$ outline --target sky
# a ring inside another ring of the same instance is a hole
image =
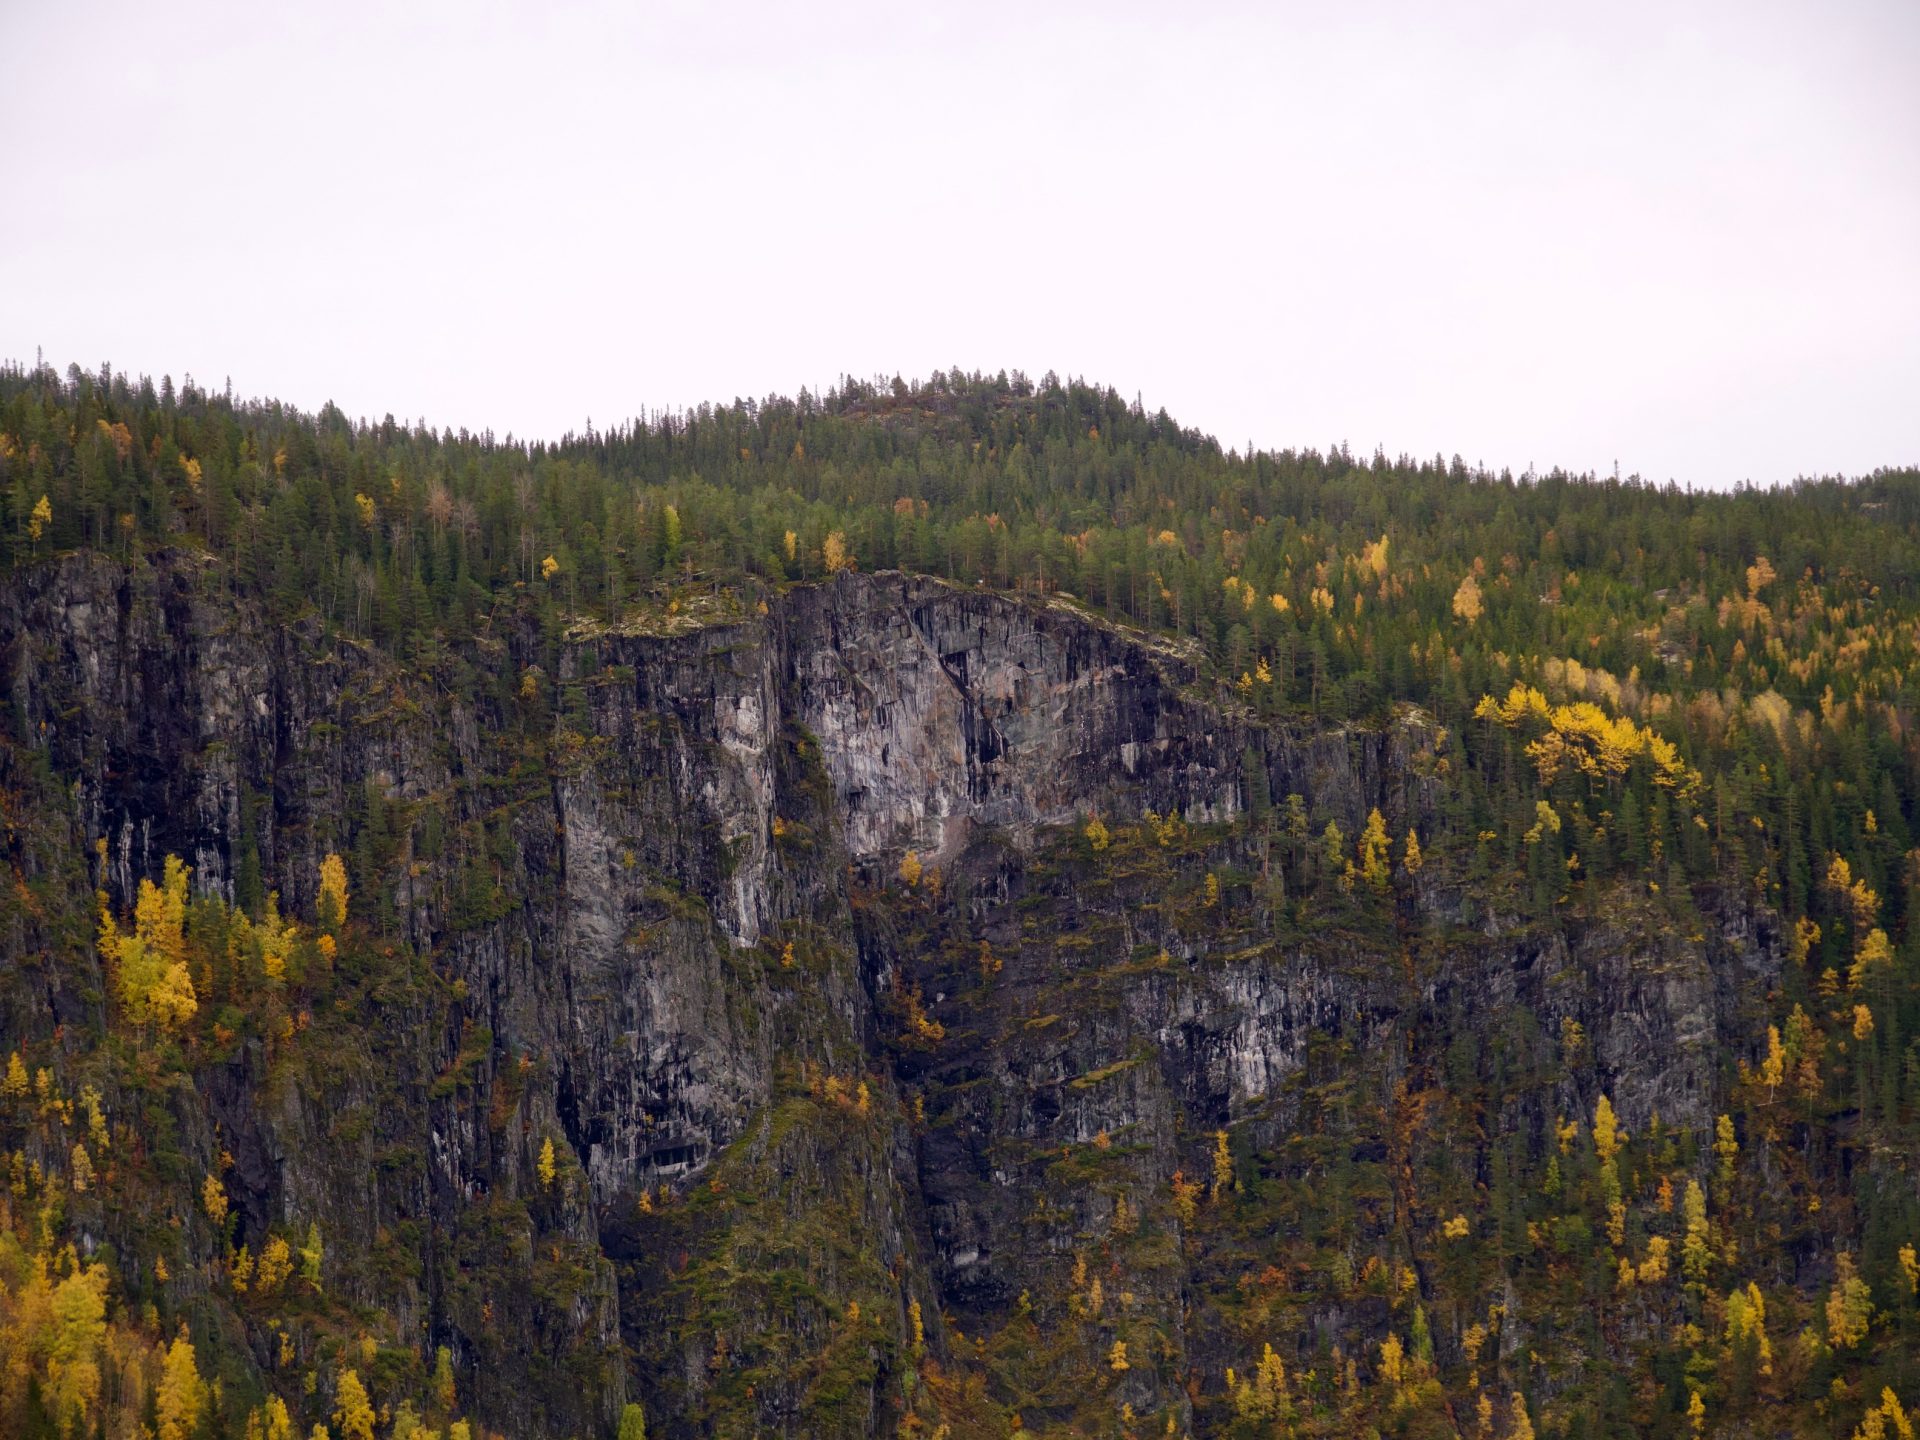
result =
[[[60,3],[0,0],[0,178],[11,216],[0,232],[0,358],[182,377],[299,405],[543,439],[658,409],[951,368],[1083,376],[1241,447],[1350,448],[1725,486],[1920,463],[1920,6],[1909,0],[1558,5],[1389,3],[730,4]]]

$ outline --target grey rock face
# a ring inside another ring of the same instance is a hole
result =
[[[320,857],[350,851],[379,869],[355,904],[379,908],[419,955],[420,985],[383,1003],[356,1051],[294,1083],[247,1054],[177,1100],[197,1165],[235,1146],[242,1237],[312,1219],[343,1246],[381,1230],[421,1237],[412,1274],[350,1268],[336,1285],[456,1348],[486,1422],[531,1437],[608,1429],[629,1390],[619,1316],[630,1301],[602,1250],[643,1187],[684,1182],[744,1137],[794,1174],[825,1152],[802,1132],[755,1135],[787,1065],[881,1068],[881,1004],[896,981],[921,986],[953,1035],[936,1059],[902,1061],[900,1078],[948,1095],[916,1151],[892,1141],[866,1156],[867,1227],[930,1302],[989,1311],[1007,1305],[1114,1203],[1098,1190],[1037,1228],[1031,1152],[1127,1133],[1142,1195],[1200,1154],[1214,1127],[1243,1121],[1268,1141],[1285,1137],[1316,1034],[1374,1054],[1390,1086],[1411,1026],[1496,1031],[1523,1006],[1549,1042],[1563,1016],[1584,1026],[1625,1124],[1707,1122],[1715,1056],[1778,958],[1766,921],[1731,907],[1699,938],[1651,933],[1631,920],[1561,934],[1494,925],[1485,943],[1412,980],[1395,941],[1283,949],[1258,932],[1191,942],[1148,914],[1160,895],[1043,896],[1052,932],[1022,933],[1019,907],[1038,892],[1028,867],[1043,831],[1093,813],[1222,821],[1293,791],[1352,834],[1376,805],[1396,835],[1438,814],[1445,739],[1416,714],[1379,733],[1272,731],[1196,697],[1194,668],[1175,650],[1052,606],[898,576],[850,576],[774,598],[766,616],[671,636],[602,634],[563,646],[551,678],[521,699],[520,678],[548,652],[518,629],[426,676],[315,628],[275,629],[228,603],[190,558],[134,569],[79,559],[23,573],[0,599],[0,640],[15,733],[71,785],[74,851],[107,842],[99,882],[123,905],[168,852],[190,859],[198,886],[230,897],[251,864],[294,914],[310,915]],[[855,915],[848,875],[884,876],[907,849],[968,882],[966,923],[1011,958],[991,995]],[[1046,1022],[1017,1006],[1089,961],[1062,938],[1097,924],[1172,961],[1089,983],[1074,1011]],[[511,1235],[530,1322],[490,1340],[461,1257]],[[826,956],[803,998],[770,980],[769,953],[797,933]],[[531,1173],[541,1137],[563,1140],[579,1182],[570,1200],[543,1196]],[[564,1304],[542,1291],[540,1252],[565,1242],[587,1278]],[[1567,1092],[1516,1104],[1500,1123],[1538,1128],[1589,1099]],[[1139,1286],[1180,1331],[1180,1278],[1170,1272]],[[692,1407],[706,1379],[692,1358],[676,1393]],[[1432,894],[1428,919],[1457,910],[1457,897]],[[20,1026],[52,1027],[16,1002]]]

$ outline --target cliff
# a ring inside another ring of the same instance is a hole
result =
[[[1377,1344],[1400,1301],[1352,1275],[1370,1254],[1404,1254],[1439,1355],[1456,1358],[1475,1313],[1431,1300],[1439,1267],[1471,1263],[1507,1307],[1500,1349],[1521,1354],[1543,1320],[1490,1254],[1457,1263],[1428,1237],[1475,1194],[1497,1194],[1605,1092],[1627,1131],[1705,1135],[1781,960],[1772,912],[1734,896],[1703,895],[1695,929],[1619,886],[1550,915],[1523,914],[1461,856],[1352,894],[1316,852],[1329,821],[1350,840],[1377,808],[1391,837],[1449,827],[1455,739],[1411,708],[1382,728],[1267,727],[1206,684],[1178,648],[1051,603],[882,573],[793,588],[734,618],[549,633],[508,609],[473,648],[389,655],[310,627],[271,627],[195,557],[131,567],[82,557],[18,572],[0,600],[11,726],[3,779],[33,805],[8,817],[9,859],[37,904],[15,907],[0,938],[0,1047],[81,1060],[109,1025],[108,979],[91,944],[96,888],[119,910],[176,853],[203,894],[311,917],[322,857],[349,856],[356,934],[285,1034],[249,1032],[245,994],[203,996],[236,1017],[167,1076],[115,1073],[104,1103],[155,1157],[147,1206],[75,1202],[88,1246],[143,1261],[173,1253],[168,1301],[279,1382],[313,1369],[322,1417],[333,1355],[356,1326],[378,1328],[395,1373],[448,1346],[467,1411],[512,1436],[610,1435],[626,1400],[643,1400],[656,1434],[888,1435],[933,1409],[962,1431],[1016,1409],[1029,1425],[1107,1425],[1126,1412],[1193,1425],[1195,1401],[1269,1339],[1301,1368]],[[313,1224],[327,1237],[323,1303],[272,1315],[222,1288],[228,1248]],[[224,1174],[238,1224],[224,1237],[190,1198],[202,1175]]]

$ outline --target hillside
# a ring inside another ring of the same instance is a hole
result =
[[[1915,703],[1920,677],[1920,471],[1723,494],[1332,452],[1237,454],[1094,386],[959,374],[654,417],[547,446],[349,421],[112,375],[0,371],[0,843],[12,880],[0,897],[0,1431],[19,1435],[447,1437],[1194,1435],[1897,1436],[1920,1398],[1920,858]]]

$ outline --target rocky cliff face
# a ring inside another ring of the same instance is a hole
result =
[[[0,603],[14,732],[67,796],[74,914],[97,884],[122,905],[170,852],[228,900],[276,888],[289,914],[311,914],[320,857],[352,857],[356,911],[389,948],[285,1049],[238,1044],[165,1102],[188,1176],[231,1154],[240,1239],[311,1221],[329,1235],[328,1293],[397,1318],[397,1334],[453,1350],[474,1413],[516,1436],[607,1434],[627,1397],[644,1397],[659,1433],[890,1434],[916,1394],[912,1306],[946,1371],[997,1364],[982,1339],[1033,1313],[1052,1322],[1031,1356],[1027,1413],[1071,1417],[1101,1376],[1102,1404],[1186,1415],[1189,1383],[1237,1361],[1226,1258],[1182,1245],[1175,1176],[1209,1183],[1220,1131],[1245,1184],[1353,1187],[1338,1202],[1376,1228],[1411,1225],[1414,1169],[1462,1162],[1428,1153],[1414,1098],[1437,1074],[1472,1077],[1493,1097],[1484,1130],[1532,1145],[1607,1088],[1628,1127],[1706,1123],[1721,1051],[1778,962],[1769,917],[1730,903],[1683,936],[1629,901],[1552,925],[1504,920],[1438,869],[1373,918],[1304,928],[1267,829],[1243,823],[1291,795],[1351,836],[1376,805],[1395,835],[1442,823],[1448,739],[1415,714],[1382,731],[1291,733],[1261,727],[1204,696],[1178,651],[1051,606],[896,576],[852,577],[770,598],[764,615],[672,633],[593,632],[560,644],[511,624],[478,653],[394,658],[317,632],[267,629],[184,557],[130,572],[101,559],[27,571]],[[101,1020],[103,984],[83,933],[10,936],[0,1046]],[[1363,1342],[1380,1317],[1332,1301],[1318,1313],[1323,1339]],[[1076,1266],[1110,1266],[1111,1310],[1089,1316]],[[1094,852],[1078,823],[1096,812],[1126,835]],[[1114,1369],[1104,1347],[1120,1333],[1153,1362]],[[100,1216],[101,1238],[133,1250],[132,1218]],[[892,880],[909,849],[939,886]],[[557,1180],[533,1173],[544,1138],[560,1142]],[[1585,1039],[1579,1065],[1553,1064],[1570,1025]],[[202,1224],[188,1241],[209,1264],[217,1241]],[[56,965],[24,964],[32,945],[59,947]]]

